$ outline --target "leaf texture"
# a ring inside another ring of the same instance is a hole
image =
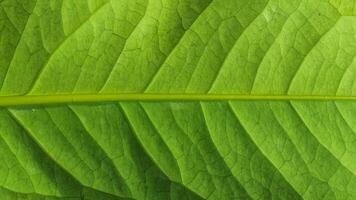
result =
[[[219,200],[242,199],[356,199],[356,85],[356,0],[97,0],[0,0],[0,105],[4,105],[7,97],[13,97],[13,106],[3,106],[0,110],[0,199],[79,199],[105,200],[130,199],[164,200],[203,199]],[[157,98],[146,101],[139,98],[128,101],[109,101],[101,95],[131,95],[186,95],[187,99],[170,100]],[[44,98],[39,105],[20,106],[16,98],[24,98],[35,105],[35,99]],[[93,102],[75,103],[75,99],[81,95],[91,95]],[[67,102],[47,102],[46,97],[61,98],[60,94],[69,97]],[[217,95],[213,102],[189,97],[203,97]],[[219,99],[218,95],[232,95],[237,99]]]

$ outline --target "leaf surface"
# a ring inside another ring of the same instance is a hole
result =
[[[130,199],[164,200],[169,199],[351,199],[356,199],[356,84],[356,0],[173,0],[169,1],[153,0],[28,0],[24,1],[1,0],[0,8],[0,199],[101,199],[105,200]]]

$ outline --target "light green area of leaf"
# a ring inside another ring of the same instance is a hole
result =
[[[0,82],[2,95],[93,93],[121,93],[125,92],[144,93],[216,93],[274,95],[355,95],[354,77],[356,73],[355,63],[356,23],[354,16],[356,1],[320,0],[305,1],[295,0],[243,0],[239,1],[229,0],[174,0],[170,1],[152,0],[87,0],[73,1],[26,0],[28,1],[5,0],[1,1],[1,43]]]
[[[31,95],[51,96],[63,94],[67,97],[83,94],[97,95],[95,101],[107,94],[119,95],[124,93],[176,95],[183,94],[189,95],[228,94],[239,96],[259,95],[260,100],[245,100],[185,101],[164,101],[157,99],[152,102],[133,101],[48,105],[4,107],[0,109],[0,200],[19,199],[69,199],[104,200],[131,199],[163,200],[208,199],[212,200],[249,199],[356,199],[356,101],[347,99],[356,96],[356,0],[0,0],[0,103],[7,96],[31,97]],[[272,100],[274,95],[309,97],[317,96],[341,97],[345,100]]]

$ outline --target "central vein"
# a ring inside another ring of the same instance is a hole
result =
[[[329,100],[327,101],[342,100],[349,100],[356,101],[356,96],[323,96],[301,95],[251,95],[229,94],[156,94],[150,94],[146,93],[138,94],[125,93],[123,94],[79,94],[57,95],[41,95],[37,96],[33,95],[19,96],[6,96],[0,97],[0,106],[34,105],[51,104],[80,103],[110,102],[119,101],[218,101],[241,100],[277,100],[284,101],[293,100],[297,101],[304,100],[318,100],[322,101]]]

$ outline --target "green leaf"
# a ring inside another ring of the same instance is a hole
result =
[[[79,199],[103,200],[132,199],[163,200],[204,199],[219,200],[228,199],[356,199],[356,17],[356,0],[348,0],[145,0],[0,0],[0,199]]]

